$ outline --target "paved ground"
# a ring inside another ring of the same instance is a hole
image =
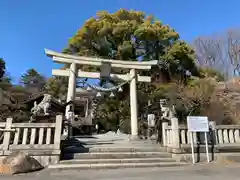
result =
[[[195,180],[210,180],[214,179],[221,180],[231,179],[232,180],[239,179],[240,175],[240,165],[219,165],[212,164],[208,165],[203,165],[183,167],[171,168],[152,168],[130,169],[126,169],[104,170],[84,170],[80,171],[76,170],[46,170],[39,172],[19,175],[11,176],[1,176],[0,179],[3,180],[147,180],[157,180],[161,179],[174,180],[184,180],[188,179]]]

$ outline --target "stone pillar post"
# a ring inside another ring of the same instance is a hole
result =
[[[180,142],[179,131],[179,127],[178,118],[174,118],[176,117],[172,118],[171,119],[172,136],[172,146],[173,150],[175,149],[177,149],[175,150],[180,149]]]
[[[76,83],[76,76],[77,70],[75,62],[74,64],[73,62],[70,66],[69,80],[68,85],[67,101],[67,102],[72,101],[76,100],[75,99]],[[69,104],[66,108],[66,112],[65,114],[67,117],[67,114],[70,108],[70,106]],[[74,109],[72,106],[72,110],[74,111]]]
[[[166,147],[167,145],[167,137],[166,130],[168,126],[168,122],[162,122],[162,134],[163,146]]]
[[[137,110],[137,97],[136,80],[136,73],[135,69],[131,69],[130,72],[130,76],[131,78],[134,77],[131,81],[130,84],[130,101],[131,117],[131,137],[132,135],[131,139],[138,139],[138,127]]]

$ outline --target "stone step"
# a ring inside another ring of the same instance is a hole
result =
[[[138,147],[134,146],[130,147],[124,147],[120,146],[108,147],[105,146],[101,147],[68,147],[64,148],[64,152],[67,153],[74,153],[95,152],[164,152],[165,150],[164,148],[160,147]]]
[[[158,144],[148,143],[115,143],[117,142],[111,143],[84,143],[76,142],[74,143],[63,143],[63,147],[72,147],[72,146],[85,148],[96,147],[116,147],[114,146],[119,147],[129,147],[127,148],[132,147],[130,148],[139,147],[146,147],[151,148],[149,147],[156,148],[162,147]]]
[[[134,158],[172,158],[172,155],[168,153],[164,152],[99,152],[97,153],[64,153],[64,157],[63,159],[101,159],[117,159]]]
[[[152,167],[173,167],[187,165],[186,163],[174,162],[157,162],[153,163],[112,163],[106,164],[102,163],[96,164],[63,164],[51,165],[47,168],[54,169],[75,169],[109,169],[126,168],[135,168]]]
[[[73,138],[75,139],[68,140],[64,140],[63,143],[65,146],[72,145],[83,145],[81,146],[90,145],[112,145],[114,144],[123,145],[123,144],[127,146],[130,145],[142,145],[140,146],[149,145],[156,145],[156,141],[145,140],[129,141],[124,140],[124,138],[118,138],[120,139],[112,138],[102,138],[100,139],[96,138],[92,138],[88,139],[84,138],[83,139]]]
[[[174,159],[170,158],[130,158],[126,159],[80,159],[66,160],[60,161],[60,164],[108,164],[112,163],[116,164],[125,163],[143,163],[166,162],[177,162]]]

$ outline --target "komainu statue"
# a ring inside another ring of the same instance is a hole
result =
[[[160,105],[162,114],[162,118],[169,119],[169,120],[173,117],[175,117],[176,113],[174,104],[172,107],[169,107],[166,99],[160,99]]]
[[[34,102],[34,106],[31,110],[32,115],[30,119],[30,122],[34,121],[35,119],[36,121],[36,116],[42,112],[43,112],[45,116],[49,115],[49,111],[51,107],[51,102],[50,104],[52,97],[52,96],[48,94],[44,94],[44,97],[42,101],[41,101],[38,105],[36,101]]]

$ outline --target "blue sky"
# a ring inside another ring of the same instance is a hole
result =
[[[52,62],[44,53],[44,48],[60,51],[66,45],[68,40],[81,26],[85,20],[100,10],[105,10],[113,12],[121,8],[140,10],[152,15],[161,20],[164,24],[168,24],[176,30],[184,40],[190,42],[197,36],[210,34],[223,31],[229,28],[240,27],[240,16],[239,12],[240,0],[234,0],[167,0],[163,1],[159,0],[89,0],[43,0],[39,1],[33,0],[0,0],[0,57],[4,58],[7,64],[7,68],[15,83],[22,73],[23,73],[29,68],[34,68],[38,71],[46,76],[51,76],[51,69],[56,66]]]

